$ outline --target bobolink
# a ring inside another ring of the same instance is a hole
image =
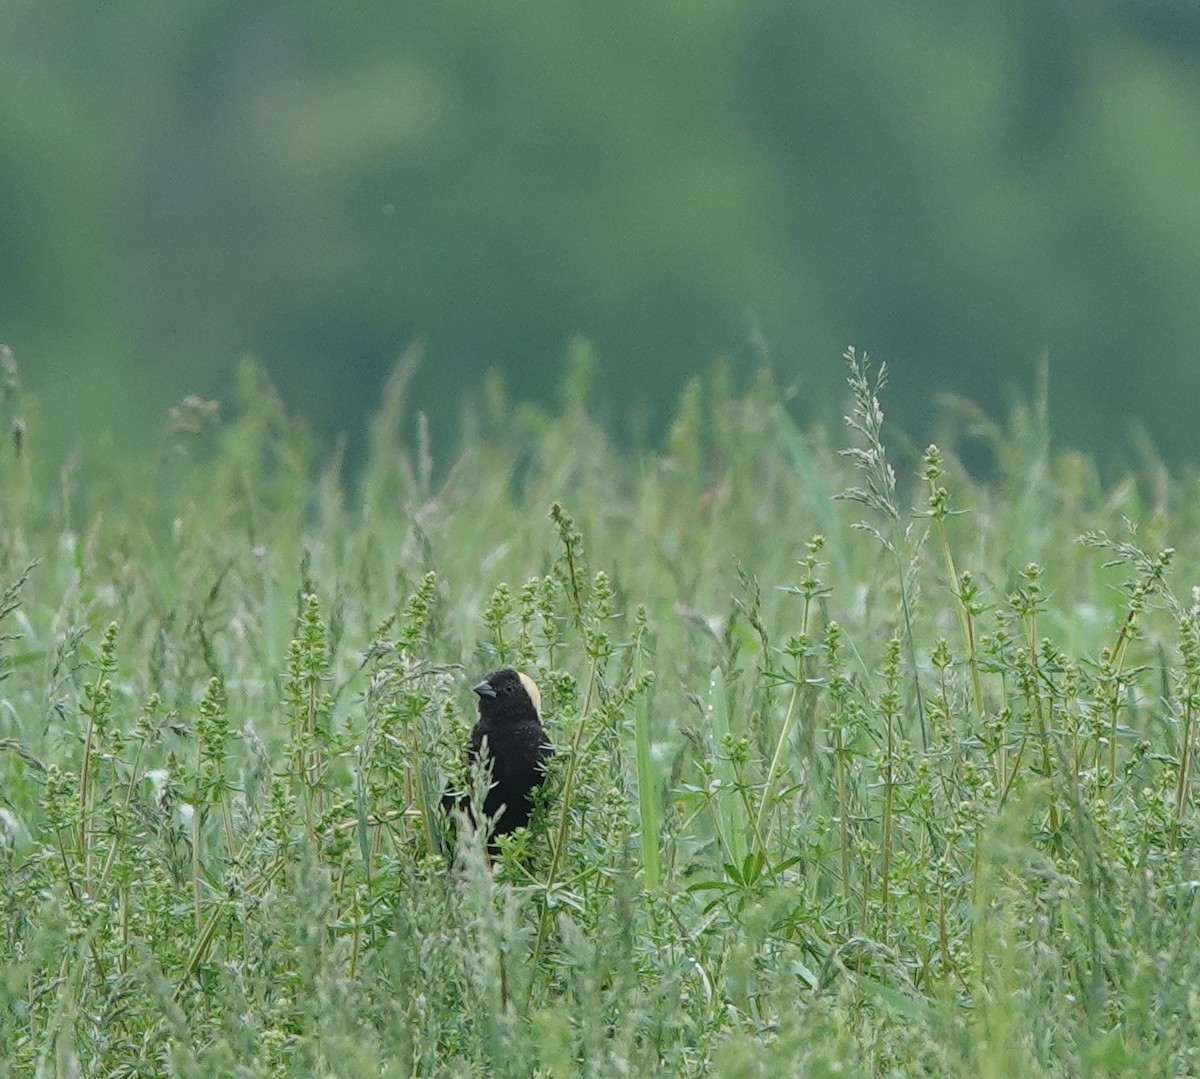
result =
[[[489,674],[472,689],[478,696],[479,718],[471,733],[467,757],[472,766],[482,759],[490,760],[490,785],[483,804],[483,813],[492,823],[488,848],[494,853],[496,838],[528,824],[532,807],[531,794],[543,782],[545,763],[553,752],[541,722],[539,689],[530,677],[511,668],[503,668]],[[444,808],[461,807],[474,819],[467,797],[447,792],[443,799]]]

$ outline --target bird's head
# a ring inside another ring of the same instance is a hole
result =
[[[502,668],[489,674],[472,689],[479,697],[479,710],[481,717],[497,721],[531,719],[540,720],[541,697],[537,685],[528,675],[511,668]]]

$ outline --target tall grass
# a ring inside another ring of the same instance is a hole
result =
[[[888,446],[882,372],[851,351],[848,429],[834,434],[797,427],[769,375],[739,397],[719,372],[688,386],[662,452],[634,458],[590,419],[582,353],[554,415],[509,400],[490,382],[453,461],[433,462],[424,424],[405,410],[406,364],[387,385],[358,477],[319,459],[258,369],[246,366],[231,419],[193,399],[174,412],[155,457],[97,477],[91,461],[53,476],[36,457],[10,355],[4,419],[19,435],[0,463],[0,1073],[16,1075],[1185,1075],[1200,1071],[1195,745],[1200,673],[1196,479],[1152,474],[1103,484],[1087,460],[1051,450],[1045,393],[1000,424],[955,403],[959,425],[939,447],[899,457]],[[494,864],[468,827],[453,836],[439,809],[442,789],[462,772],[472,682],[499,664],[519,665],[538,680],[557,753],[530,829],[506,839]],[[965,438],[983,443],[996,466],[988,482],[973,481],[957,459]]]

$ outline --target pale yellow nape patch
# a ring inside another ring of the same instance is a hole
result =
[[[518,672],[518,677],[528,694],[539,716],[541,715],[541,696],[538,687],[531,677],[522,672]]]

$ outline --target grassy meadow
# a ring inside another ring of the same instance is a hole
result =
[[[876,367],[850,354],[847,426],[826,431],[798,427],[770,376],[737,393],[719,371],[688,386],[660,451],[635,457],[589,418],[586,359],[577,361],[553,415],[508,400],[497,381],[483,387],[454,460],[433,461],[425,424],[405,408],[406,365],[388,383],[354,476],[315,449],[255,366],[242,369],[238,400],[221,409],[190,399],[173,412],[155,455],[129,465],[39,461],[33,439],[7,439],[0,454],[0,1076],[1179,1076],[1200,1074],[1200,865],[1194,766],[1200,699],[1200,487],[1143,452],[1125,477],[1103,481],[1086,458],[1051,449],[1045,392],[998,421],[951,402],[956,438],[926,450],[892,442]],[[476,680],[499,665],[519,666],[538,681],[556,754],[531,828],[506,840],[494,865],[464,821],[455,838],[438,806],[447,782],[484,784],[462,766]],[[20,433],[24,407],[9,356],[3,429]],[[987,482],[971,478],[958,459],[968,442],[993,465]]]

